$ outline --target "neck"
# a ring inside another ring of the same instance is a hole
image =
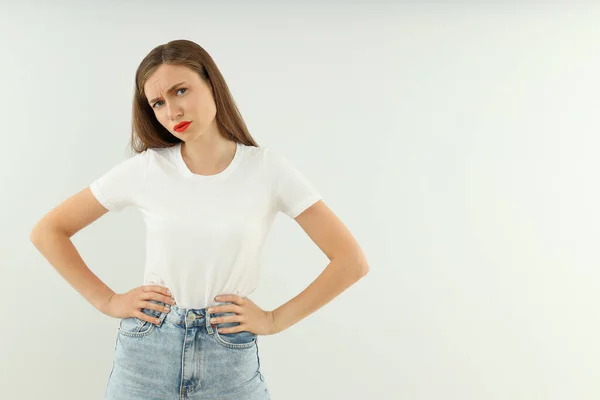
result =
[[[181,153],[184,160],[188,167],[193,173],[201,175],[213,175],[225,170],[234,158],[236,150],[236,143],[223,137],[219,134],[202,136],[194,141],[189,141],[181,143]]]

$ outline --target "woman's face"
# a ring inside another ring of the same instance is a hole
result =
[[[144,85],[145,95],[157,119],[171,134],[184,141],[193,141],[203,135],[217,133],[215,120],[216,106],[212,94],[212,89],[196,72],[184,66],[163,64],[149,77]],[[192,121],[185,131],[179,133],[173,128],[182,121]]]

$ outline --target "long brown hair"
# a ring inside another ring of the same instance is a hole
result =
[[[212,88],[212,92],[216,107],[216,120],[219,130],[227,139],[247,145],[258,147],[258,145],[250,134],[224,79],[212,58],[200,45],[188,40],[174,40],[156,47],[142,60],[136,72],[132,116],[132,126],[130,146],[135,153],[140,153],[150,148],[160,148],[171,147],[183,141],[174,136],[157,120],[144,92],[144,84],[160,65],[165,64],[185,66],[197,72],[201,78]]]

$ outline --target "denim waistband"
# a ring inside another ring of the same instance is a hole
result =
[[[158,327],[166,320],[173,324],[186,328],[204,325],[209,333],[212,333],[213,329],[210,322],[210,319],[215,316],[236,315],[232,312],[218,313],[209,313],[207,308],[198,309],[188,308],[184,308],[177,305],[173,305],[154,300],[148,300],[151,302],[163,306],[170,306],[170,311],[168,312],[157,310],[142,308],[142,312],[159,319]],[[222,302],[211,306],[214,307],[229,304],[236,304],[231,302]]]

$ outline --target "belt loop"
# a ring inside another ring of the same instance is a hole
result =
[[[210,313],[208,312],[208,308],[206,308],[206,315],[205,319],[206,327],[208,334],[211,335],[214,333],[212,326],[212,325],[210,322]]]
[[[161,327],[163,323],[167,316],[167,313],[163,311],[161,311],[159,318],[159,322],[158,326]]]
[[[159,322],[156,326],[161,327],[167,315],[166,311],[161,311],[149,309],[145,309],[149,311],[150,316],[159,320]],[[154,300],[150,300],[150,302],[160,305],[164,307],[166,303]],[[160,315],[155,315],[156,312],[160,313],[158,314]]]

